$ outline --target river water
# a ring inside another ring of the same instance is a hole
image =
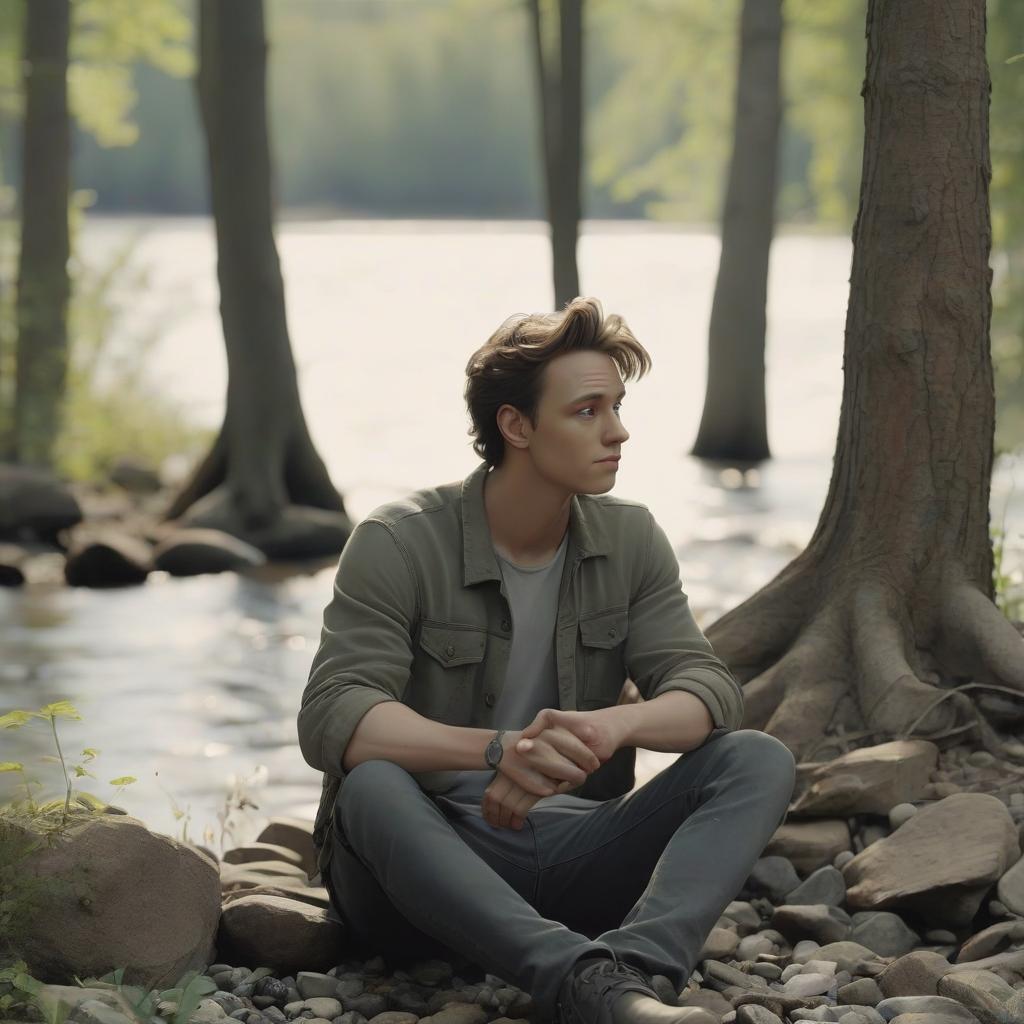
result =
[[[335,570],[329,563],[318,571],[276,579],[210,576],[178,580],[156,573],[144,587],[105,591],[38,586],[0,594],[0,712],[68,699],[80,710],[81,721],[58,720],[58,736],[69,764],[88,746],[101,752],[78,785],[127,809],[157,831],[228,846],[254,838],[270,814],[313,817],[321,778],[299,754],[294,723]],[[713,471],[688,456],[703,403],[707,330],[719,245],[712,232],[630,223],[586,222],[579,250],[581,289],[624,317],[652,355],[653,371],[642,381],[629,382],[621,415],[631,433],[613,492],[646,502],[678,548],[684,585],[699,623],[707,625],[771,578],[810,538],[828,487],[842,389],[842,344],[851,250],[848,238],[784,233],[773,243],[767,351],[769,438],[775,458],[757,472]],[[508,314],[550,308],[550,254],[544,225],[537,222],[287,221],[278,229],[290,329],[309,428],[353,519],[410,490],[463,477],[478,463],[469,442],[462,390],[466,360]],[[129,352],[137,337],[158,333],[146,372],[198,422],[215,426],[222,416],[226,368],[218,314],[213,226],[203,219],[88,219],[80,242],[83,261],[100,268],[128,245],[131,265],[146,270],[145,288],[125,283],[118,289],[112,352]],[[60,765],[39,760],[56,752],[48,726],[37,722],[2,734],[1,760],[22,760],[49,797],[64,793]],[[1012,568],[1024,562],[1024,468],[1019,457],[997,462],[991,504],[995,524],[1006,518]],[[673,757],[654,753],[640,760],[639,783]],[[0,799],[12,796],[18,776],[0,774]],[[257,807],[226,815],[243,792]],[[138,780],[117,792],[108,781],[127,774]]]

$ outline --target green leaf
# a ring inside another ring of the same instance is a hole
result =
[[[58,718],[81,719],[80,715],[73,705],[67,699],[49,704],[39,709],[39,713],[42,717],[51,718]]]
[[[15,710],[0,716],[0,728],[19,728],[28,723],[34,717],[39,717],[36,713],[19,710]]]
[[[108,781],[110,785],[119,786],[124,786],[136,782],[138,778],[131,776],[121,776]]]
[[[89,759],[93,759],[101,753],[98,749],[89,747],[82,750],[82,755]]]
[[[1024,53],[1018,54],[1006,60],[1006,64],[1011,64],[1019,62],[1024,60]]]
[[[22,771],[24,767],[22,763],[16,762],[0,762],[0,772],[7,772]]]

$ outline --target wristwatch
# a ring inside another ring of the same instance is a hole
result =
[[[496,734],[494,738],[490,741],[485,749],[485,758],[488,766],[493,769],[497,768],[503,756],[503,747],[501,740],[506,730],[499,730]]]

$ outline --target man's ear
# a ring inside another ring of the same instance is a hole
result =
[[[504,405],[498,411],[496,418],[499,429],[508,444],[518,448],[525,448],[528,444],[529,439],[525,431],[528,420],[519,410],[510,405]]]

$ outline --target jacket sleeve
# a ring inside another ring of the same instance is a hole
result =
[[[709,709],[715,728],[730,731],[740,728],[743,712],[742,689],[696,624],[681,584],[678,560],[665,532],[648,511],[649,527],[643,574],[639,591],[630,605],[625,655],[627,670],[644,699],[652,699],[670,690],[682,690],[698,696]]]
[[[411,635],[418,617],[418,592],[411,562],[405,549],[388,525],[378,520],[364,519],[355,527],[340,556],[331,599],[325,609],[321,640],[303,693],[297,722],[299,746],[305,760],[314,768],[344,779],[343,754],[360,719],[375,703],[402,699],[411,674],[413,656]]]

